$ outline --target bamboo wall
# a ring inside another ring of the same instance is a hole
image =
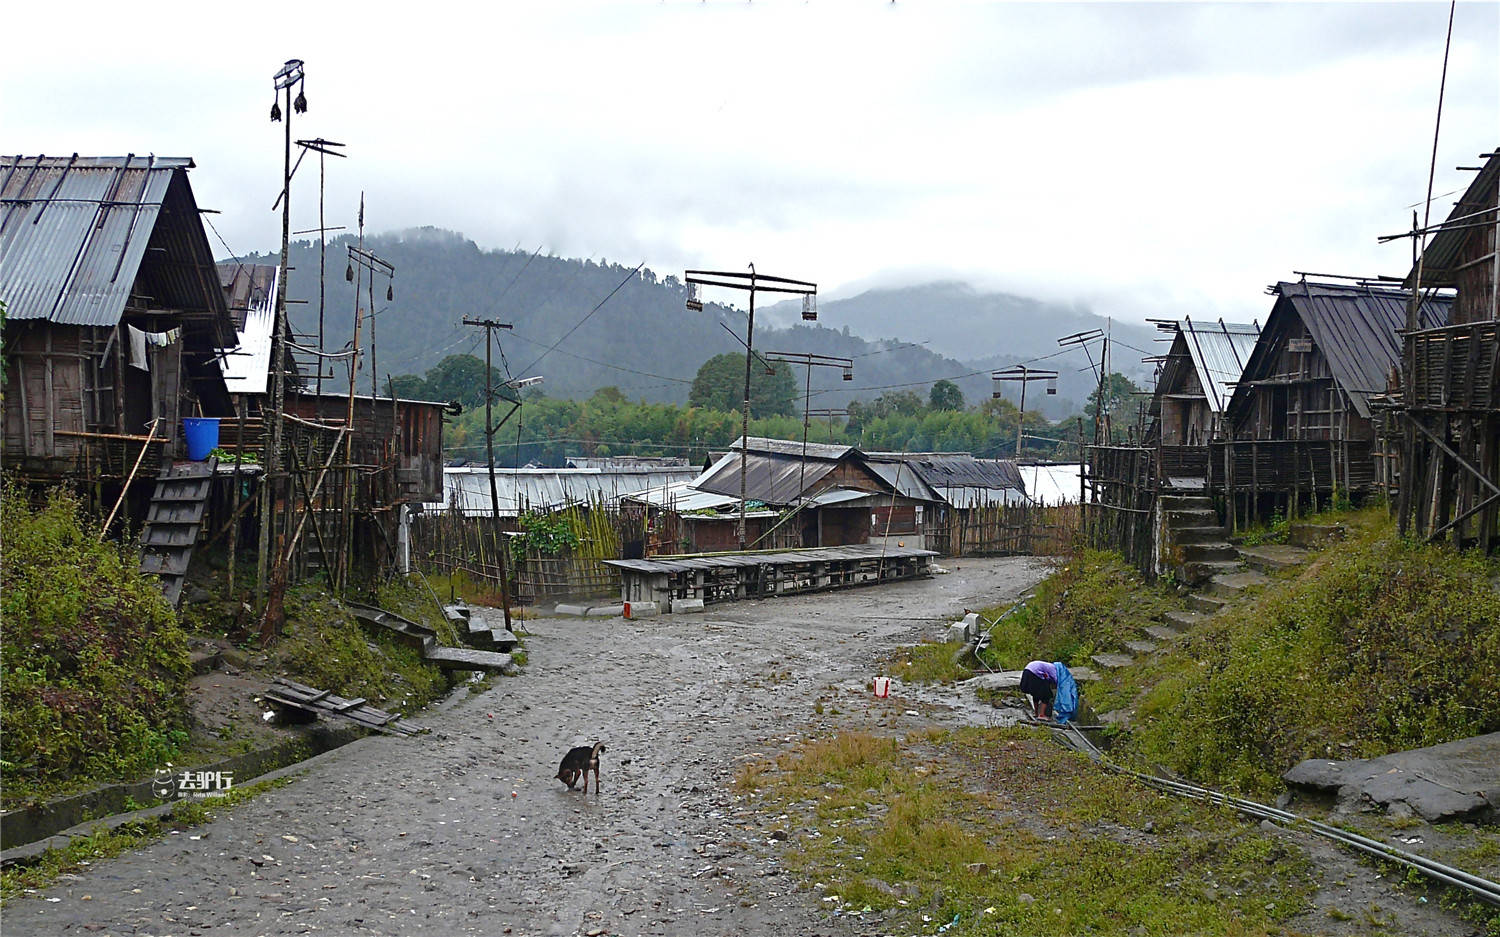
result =
[[[928,548],[946,556],[1051,555],[1065,554],[1075,549],[1080,531],[1081,507],[1077,504],[1053,506],[991,504],[967,509],[949,509],[940,516],[934,511],[926,521],[926,534]]]

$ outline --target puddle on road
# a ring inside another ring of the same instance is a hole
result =
[[[967,685],[945,685],[907,684],[893,677],[890,682],[889,697],[883,701],[898,710],[903,703],[920,704],[940,709],[946,713],[925,713],[940,718],[953,718],[962,725],[991,728],[1011,726],[1028,721],[1024,707],[996,706],[978,698],[974,687]],[[876,700],[868,683],[848,682],[840,685],[840,689]]]

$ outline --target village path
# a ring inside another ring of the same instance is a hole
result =
[[[965,609],[1009,600],[1042,577],[1042,563],[1026,558],[960,560],[946,576],[855,590],[710,607],[708,614],[639,620],[533,620],[525,672],[420,720],[434,732],[413,738],[370,737],[317,759],[293,784],[269,791],[208,824],[116,858],[12,904],[4,913],[5,934],[375,934],[846,935],[881,932],[877,922],[832,917],[814,892],[798,890],[776,860],[775,823],[741,808],[732,788],[739,766],[829,728],[813,709],[818,696],[843,686],[840,706],[868,706],[871,721],[899,730],[962,718],[944,707],[873,699],[861,691],[878,658],[899,644],[937,635]],[[568,792],[553,776],[563,750],[593,740],[603,740],[602,793]]]

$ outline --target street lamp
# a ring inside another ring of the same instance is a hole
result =
[[[748,273],[698,270],[686,270],[684,279],[690,289],[686,305],[689,310],[702,311],[701,287],[710,286],[741,290],[749,293],[744,390],[743,394],[740,481],[740,505],[737,535],[739,551],[746,548],[746,505],[748,438],[748,428],[750,409],[750,384],[755,302],[755,293],[759,291],[803,296],[802,319],[810,321],[816,320],[816,284],[811,282],[757,274],[752,262]]]
[[[802,459],[799,471],[799,510],[803,497],[803,487],[805,483],[805,468],[809,425],[810,377],[814,366],[838,368],[842,369],[842,380],[851,381],[853,362],[850,358],[828,356],[810,353],[786,352],[771,352],[766,356],[769,361],[774,361],[806,365],[807,373],[804,396],[804,412],[802,450]]]

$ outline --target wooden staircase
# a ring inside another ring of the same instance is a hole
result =
[[[179,605],[185,579],[202,522],[217,463],[215,458],[203,462],[170,463],[159,473],[141,537],[142,552],[140,571],[158,576],[163,593],[174,608]]]

